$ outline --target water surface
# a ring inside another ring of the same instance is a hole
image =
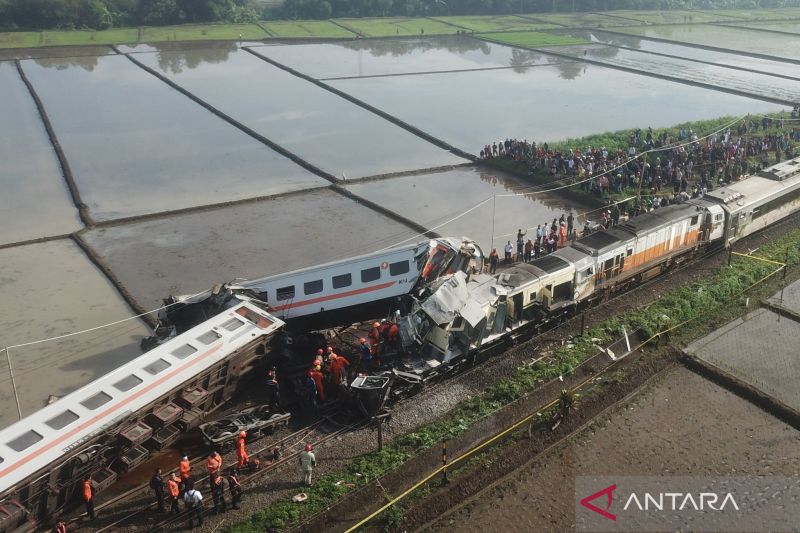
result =
[[[704,84],[711,87],[719,87],[737,91],[753,96],[760,96],[782,100],[788,104],[800,101],[800,83],[796,80],[788,80],[767,75],[741,71],[723,66],[718,66],[681,59],[661,56],[604,45],[575,45],[549,48],[556,53],[565,54],[578,59],[585,58],[611,66],[616,66],[636,70],[646,74],[655,74],[670,77],[678,81],[682,80]]]
[[[24,61],[23,66],[42,99],[68,159],[83,197],[94,217],[101,220],[188,207],[285,192],[329,183],[307,171],[220,119],[135,65],[123,56],[96,57],[97,65],[90,72],[67,63],[43,63],[39,60]]]
[[[116,54],[110,46],[61,46],[59,47],[16,48],[6,49],[0,49],[0,60],[26,59],[35,58],[59,58],[86,57]]]
[[[0,198],[0,211],[2,218],[0,229],[0,244],[14,242],[67,233],[78,230],[82,226],[70,197],[56,156],[33,100],[19,76],[14,63],[0,63],[0,85],[3,91],[3,102],[0,106],[0,123],[8,126],[0,129],[0,183],[2,187]]]
[[[490,172],[474,167],[467,167],[445,172],[396,178],[351,185],[347,188],[361,196],[394,210],[428,228],[435,228],[439,234],[457,237],[465,236],[476,240],[488,255],[493,244],[502,253],[502,246],[510,239],[515,246],[517,229],[530,230],[529,235],[534,236],[537,224],[550,224],[563,213],[569,213],[570,209],[582,220],[581,209],[575,208],[563,199],[532,191],[530,184],[500,172]],[[448,222],[484,201],[496,197],[453,221]]]
[[[0,288],[3,294],[3,304],[0,308],[0,347],[20,344],[82,330],[125,318],[134,314],[122,300],[114,288],[72,241],[67,239],[0,250]],[[150,331],[137,319],[113,327],[52,342],[11,349],[11,358],[24,416],[42,407],[51,394],[61,396],[84,385],[141,354],[138,341]],[[16,420],[17,414],[4,353],[0,361],[0,428]]]
[[[329,82],[337,87],[471,153],[478,153],[486,143],[507,138],[525,138],[539,142],[557,140],[634,127],[663,127],[691,120],[709,119],[727,115],[743,115],[749,112],[774,112],[785,108],[761,101],[592,65],[566,63],[561,65],[528,67],[523,73],[504,70],[345,80]]]
[[[288,45],[254,48],[271,59],[318,79],[348,77],[374,76],[392,74],[460,70],[499,67],[514,67],[545,63],[554,60],[525,50],[500,45],[466,37],[448,37],[418,39],[359,40],[335,43]]]
[[[215,284],[239,278],[254,278],[282,272],[366,253],[394,244],[414,235],[414,231],[330,190],[307,192],[278,199],[109,228],[93,229],[86,234],[86,239],[100,254],[135,297],[145,306],[156,306],[169,294],[189,294],[209,289]]]
[[[196,95],[292,152],[336,176],[357,177],[418,169],[459,163],[463,160],[431,144],[374,114],[324,89],[282,70],[243,50],[231,52],[226,62],[201,64],[192,69],[188,66],[193,51],[155,54],[138,54],[137,58],[148,65],[159,70]],[[181,61],[181,68],[171,68],[171,57]]]
[[[710,62],[717,64],[746,68],[764,73],[794,77],[800,79],[800,66],[782,61],[751,57],[725,52],[711,50],[685,45],[654,41],[630,35],[623,35],[593,30],[570,32],[572,36],[612,45],[633,48],[641,51],[672,55],[682,58],[693,59]]]
[[[648,37],[658,38],[685,43],[728,49],[734,51],[757,53],[780,58],[800,60],[800,35],[796,36],[780,34],[774,34],[735,27],[696,24],[694,25],[679,25],[614,28],[615,31]]]

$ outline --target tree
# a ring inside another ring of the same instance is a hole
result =
[[[176,0],[140,0],[138,8],[138,18],[141,23],[147,25],[165,25],[178,23],[182,21],[185,17]]]

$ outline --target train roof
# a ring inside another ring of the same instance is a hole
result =
[[[601,253],[607,249],[616,247],[623,241],[618,234],[613,233],[607,230],[600,230],[576,240],[573,244],[576,248],[584,250],[588,253],[595,255]]]
[[[283,325],[282,321],[250,303],[241,303],[229,309],[159,346],[98,379],[0,431],[0,496],[26,478],[46,468],[73,449],[78,447],[191,380],[195,376],[258,338],[271,334]]]
[[[529,263],[528,265],[535,267],[544,273],[553,273],[558,272],[571,265],[568,262],[554,254],[549,254],[534,260]],[[536,273],[541,277],[542,277],[542,274]]]
[[[740,208],[783,194],[786,190],[800,187],[800,157],[781,163],[760,171],[758,175],[752,175],[740,181],[729,184],[707,193],[704,198],[711,199],[720,204],[729,211],[736,211]]]
[[[698,213],[699,210],[697,205],[688,203],[670,205],[644,213],[625,222],[618,227],[635,234],[644,231],[648,231],[671,224],[681,219]]]
[[[510,287],[518,287],[541,277],[541,269],[527,263],[519,263],[501,272],[498,277],[499,282]]]

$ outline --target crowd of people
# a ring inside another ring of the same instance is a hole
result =
[[[701,139],[692,129],[680,128],[675,135],[664,132],[657,134],[650,127],[645,131],[638,129],[630,133],[627,149],[608,150],[605,146],[555,150],[546,143],[539,144],[525,140],[510,139],[486,145],[480,152],[481,159],[503,158],[526,164],[529,174],[546,172],[556,180],[579,183],[581,188],[599,197],[607,197],[614,193],[621,194],[628,188],[643,196],[651,196],[653,202],[673,201],[681,197],[697,197],[719,185],[733,181],[748,173],[754,173],[777,162],[797,156],[796,142],[800,141],[800,130],[796,120],[800,117],[800,106],[791,111],[791,119],[762,117],[744,119],[720,132]],[[660,150],[644,157],[635,157],[654,148]]]

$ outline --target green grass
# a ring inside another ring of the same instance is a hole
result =
[[[375,18],[353,19],[335,19],[338,23],[366,37],[380,37],[426,35],[442,35],[455,34],[458,29],[437,20],[422,18],[410,18],[399,17],[395,18]]]
[[[134,28],[121,28],[101,31],[50,31],[42,32],[44,36],[44,41],[43,45],[48,46],[77,45],[107,44],[118,44],[136,42],[138,38],[138,30]]]
[[[167,27],[144,27],[140,38],[133,41],[146,42],[207,40],[261,40],[270,36],[256,24],[209,24],[207,25],[183,25]]]
[[[16,48],[35,47],[40,45],[40,32],[6,32],[4,33],[0,33],[0,48]]]
[[[517,16],[510,15],[508,16],[463,16],[435,17],[435,19],[468,30],[476,32],[526,31],[542,30],[558,28],[560,27],[554,24],[542,23],[537,22]]]
[[[642,11],[621,10],[608,12],[607,14],[637,20],[651,24],[683,23],[688,22],[690,16],[692,23],[720,21],[730,21],[734,20],[727,16],[725,12],[721,11],[709,11],[705,12],[693,11]]]
[[[563,45],[584,44],[588,43],[588,41],[568,36],[536,32],[508,32],[506,33],[485,33],[478,36],[480,38],[501,43],[524,48],[535,48],[547,46],[556,46]]]
[[[743,10],[704,10],[703,13],[711,15],[714,14],[724,15],[728,17],[732,20],[736,19],[743,20],[784,20],[787,18],[800,18],[800,8],[781,8],[783,9]]]
[[[609,17],[598,13],[559,13],[553,14],[534,13],[525,16],[535,20],[572,28],[579,27],[604,27],[625,24],[625,21],[613,17]]]
[[[327,20],[322,21],[269,21],[261,24],[277,38],[354,38],[355,34]]]

